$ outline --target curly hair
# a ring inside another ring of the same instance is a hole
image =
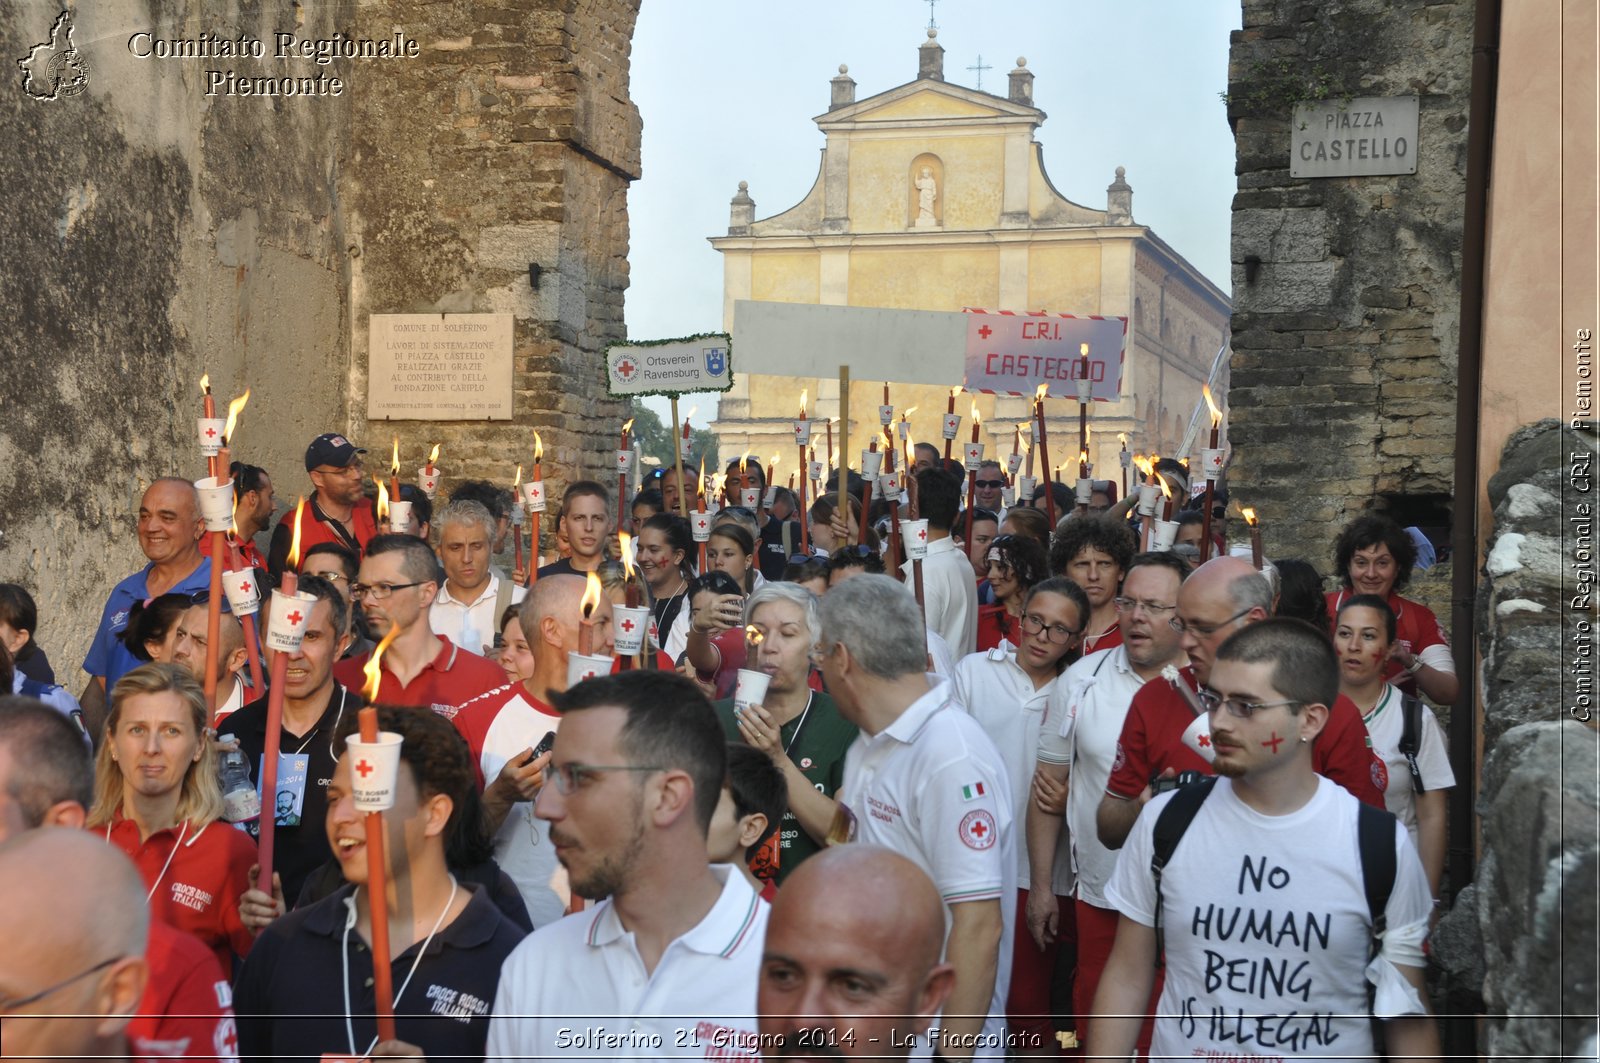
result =
[[[1049,565],[1051,573],[1065,576],[1069,564],[1086,548],[1093,548],[1108,555],[1122,572],[1126,572],[1137,548],[1137,538],[1127,524],[1108,515],[1089,515],[1064,521],[1054,535],[1049,552]]]
[[[1018,535],[1001,535],[992,540],[989,547],[990,559],[1009,569],[1015,577],[1020,588],[1025,591],[1050,576],[1047,556],[1040,544],[1032,538]]]
[[[1407,532],[1391,519],[1380,514],[1366,514],[1351,521],[1340,533],[1335,543],[1335,562],[1337,574],[1346,588],[1353,588],[1349,572],[1355,553],[1379,545],[1385,545],[1396,563],[1397,570],[1393,588],[1396,592],[1408,585],[1416,560],[1416,547]]]

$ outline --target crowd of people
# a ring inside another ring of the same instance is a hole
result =
[[[1423,974],[1444,864],[1445,791],[1456,783],[1433,710],[1458,691],[1446,634],[1427,607],[1400,595],[1419,563],[1418,534],[1373,511],[1354,516],[1330,545],[1331,591],[1312,558],[1261,561],[1228,546],[1225,492],[1207,525],[1194,492],[1171,550],[1141,550],[1139,518],[1113,481],[1098,481],[1086,506],[1067,493],[1021,497],[998,462],[969,471],[922,444],[897,500],[850,472],[802,511],[795,493],[733,463],[722,499],[677,467],[647,478],[627,500],[596,481],[571,481],[526,563],[505,564],[526,525],[511,493],[484,481],[456,483],[441,504],[408,484],[411,523],[392,529],[373,508],[358,446],[331,432],[307,447],[299,543],[265,469],[233,464],[238,546],[268,587],[293,566],[309,617],[299,650],[273,651],[223,605],[216,630],[196,486],[167,476],[144,491],[136,527],[147,565],[109,589],[74,698],[37,642],[38,605],[26,586],[0,583],[0,845],[0,921],[11,943],[0,963],[7,1055],[232,1060],[243,1057],[649,1058],[1163,1056],[1240,1059],[1438,1054]],[[383,814],[394,1037],[380,1037],[365,815],[356,810],[350,737],[369,698],[402,747],[393,807]],[[647,606],[649,634],[639,654],[615,653],[614,609]],[[241,761],[258,789],[269,745],[279,749],[275,792],[239,802],[226,763]],[[889,506],[928,525],[925,555],[908,561]],[[570,681],[578,653],[612,657],[612,675]],[[257,858],[262,816],[272,816],[276,860],[265,882]],[[1179,498],[1190,497],[1186,466],[1166,459],[1156,469]],[[710,505],[710,531],[697,538],[684,514]],[[273,713],[261,675],[284,676]],[[220,678],[211,701],[202,683],[211,659]],[[756,487],[762,505],[741,507],[740,486]]]

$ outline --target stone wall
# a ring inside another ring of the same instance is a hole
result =
[[[1228,115],[1236,137],[1238,184],[1233,217],[1231,440],[1236,450],[1229,481],[1235,496],[1254,504],[1269,532],[1269,553],[1327,561],[1333,532],[1378,496],[1451,492],[1453,420],[1472,18],[1471,0],[1247,0],[1230,50]],[[1304,180],[1290,178],[1290,119],[1296,101],[1412,94],[1421,98],[1416,175]]]
[[[306,489],[304,445],[320,431],[343,430],[373,450],[368,466],[386,464],[388,436],[399,434],[410,471],[431,442],[444,442],[447,477],[486,476],[509,484],[516,461],[530,459],[534,426],[545,434],[549,479],[565,469],[603,469],[623,405],[605,398],[599,349],[623,336],[622,300],[627,281],[626,187],[639,173],[640,118],[628,97],[628,53],[639,0],[454,0],[353,5],[133,0],[73,7],[73,42],[89,66],[85,92],[39,101],[12,87],[0,93],[1,174],[10,202],[0,221],[0,316],[5,322],[0,432],[0,579],[25,583],[41,602],[41,640],[67,684],[82,685],[77,669],[110,585],[142,564],[133,525],[142,486],[159,475],[204,473],[192,439],[200,373],[208,370],[221,400],[252,387],[235,455],[269,469],[285,502]],[[515,314],[515,423],[369,426],[365,423],[367,326],[371,312],[509,312]],[[130,54],[129,35],[148,29],[157,38],[251,36],[271,44],[274,31],[389,39],[398,28],[420,43],[420,57],[404,61],[150,60]],[[206,96],[205,71],[218,66],[246,76],[324,74],[344,80],[342,96],[259,98]],[[19,58],[50,37],[58,0],[0,0],[0,54]],[[528,263],[544,267],[538,292],[529,286]]]

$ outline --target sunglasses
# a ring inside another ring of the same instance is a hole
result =
[[[1005,481],[996,479],[978,479],[974,481],[976,487],[980,489],[992,490],[1001,489],[1005,486]]]

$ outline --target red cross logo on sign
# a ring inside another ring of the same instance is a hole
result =
[[[356,766],[356,770],[364,780],[376,769],[363,758]]]
[[[630,359],[625,359],[619,362],[616,371],[625,381],[630,379],[637,371],[637,364]]]
[[[636,627],[635,623],[629,618],[624,618],[619,625],[624,632],[631,634],[632,630]]]
[[[297,608],[284,618],[293,625],[299,625],[304,617]]]
[[[992,328],[984,324],[978,331],[978,333],[982,338],[987,339],[993,332]]]

